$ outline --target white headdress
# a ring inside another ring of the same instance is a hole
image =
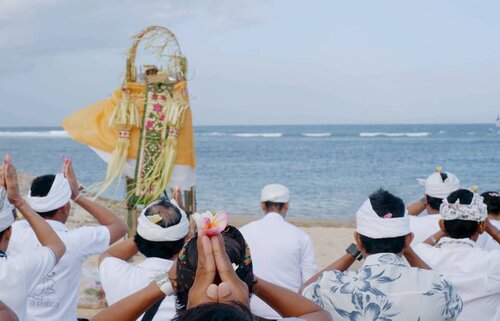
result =
[[[427,179],[417,179],[418,184],[425,186],[425,194],[437,198],[446,198],[450,194],[460,188],[460,182],[458,178],[454,174],[449,172],[445,173],[447,177],[443,180],[441,173],[441,168],[437,167],[436,172],[427,177]]]
[[[6,190],[2,187],[0,187],[0,232],[4,231],[5,230],[9,227],[11,226],[14,221],[13,211],[14,207],[12,206],[8,200]]]
[[[470,204],[461,204],[459,199],[454,203],[450,203],[444,198],[443,202],[440,207],[440,214],[444,220],[463,220],[480,222],[484,221],[487,217],[487,205],[483,201],[483,197],[475,193],[472,200]]]
[[[266,202],[268,201],[276,203],[288,203],[290,199],[289,193],[289,189],[285,186],[280,184],[269,184],[271,185],[267,185],[262,189],[261,194],[261,202]]]
[[[51,187],[47,195],[42,197],[36,196],[31,196],[31,192],[28,193],[27,200],[28,203],[33,210],[37,212],[47,212],[58,209],[64,206],[71,198],[71,189],[68,181],[63,174],[57,174]]]
[[[143,238],[150,241],[156,242],[173,241],[177,241],[184,238],[188,234],[189,230],[189,222],[185,211],[181,209],[176,201],[173,199],[169,202],[178,208],[181,214],[181,219],[179,223],[175,225],[167,227],[162,227],[149,219],[153,216],[146,216],[146,211],[151,207],[159,204],[158,200],[153,202],[143,209],[138,219],[137,233]]]
[[[356,213],[356,231],[360,234],[374,239],[389,238],[403,236],[410,233],[410,221],[406,209],[403,217],[392,217],[392,213],[388,213],[381,217],[373,210],[370,200],[368,198]]]

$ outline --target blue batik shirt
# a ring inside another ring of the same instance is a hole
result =
[[[363,267],[357,270],[343,272],[334,270],[325,272],[314,282],[304,289],[303,295],[320,305],[332,315],[333,320],[368,321],[420,321],[455,320],[462,310],[462,300],[451,283],[437,272],[410,267],[397,255],[390,253],[381,253],[368,256]]]

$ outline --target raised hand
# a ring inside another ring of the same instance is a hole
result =
[[[5,185],[10,203],[16,207],[18,207],[23,203],[23,199],[20,195],[16,169],[14,165],[10,156],[6,155],[4,158],[4,164],[3,168],[4,172],[3,172],[5,181]]]
[[[197,240],[198,258],[198,263],[194,283],[189,291],[188,298],[187,309],[192,308],[205,303],[209,303],[218,302],[217,285],[214,284],[214,281],[216,273],[216,266],[212,248],[212,244],[208,236],[204,235],[203,231],[199,231]]]
[[[238,302],[248,307],[249,305],[249,290],[247,284],[238,277],[230,261],[225,249],[224,238],[220,234],[211,238],[212,248],[217,270],[220,278],[222,282],[218,285],[218,301],[221,303],[225,303]]]
[[[73,168],[72,161],[69,157],[64,157],[63,160],[63,173],[65,177],[68,181],[71,189],[71,198],[74,200],[79,194],[79,188],[80,184],[78,182],[76,178],[76,175]]]

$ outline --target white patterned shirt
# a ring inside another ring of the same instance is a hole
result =
[[[500,251],[496,250],[491,251],[487,251],[476,246],[475,242],[469,239],[455,239],[443,236],[435,247],[429,245],[424,243],[417,245],[414,249],[418,256],[428,264],[433,269],[445,275],[454,285],[457,291],[463,300],[463,310],[458,320],[461,321],[492,320],[499,321],[495,317],[496,312],[500,314],[499,306],[500,304]]]
[[[363,267],[354,271],[326,271],[314,282],[304,289],[303,295],[320,305],[332,315],[333,320],[368,321],[423,321],[454,320],[459,314],[462,309],[462,301],[452,284],[441,275],[433,271],[410,267],[398,256],[392,253],[381,253],[368,256]]]

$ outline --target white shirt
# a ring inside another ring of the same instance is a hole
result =
[[[500,251],[486,251],[476,246],[475,242],[469,239],[454,239],[443,236],[435,247],[423,243],[416,246],[414,249],[421,259],[425,261],[431,268],[441,273],[451,281],[455,286],[464,303],[463,310],[458,320],[462,321],[493,320],[498,307],[500,303]]]
[[[306,281],[317,272],[317,267],[314,248],[309,237],[305,232],[293,225],[285,221],[284,217],[277,213],[268,213],[261,219],[250,223],[242,227],[240,230],[248,244],[251,252],[254,273],[263,279],[296,292],[302,285]],[[269,319],[276,319],[280,318],[279,314],[258,298],[252,295],[251,302],[251,311],[256,315]]]
[[[439,222],[442,218],[440,214],[430,214],[432,215],[418,216],[410,216],[410,229],[414,234],[414,238],[410,246],[414,246],[426,240],[426,239],[440,230]]]
[[[82,271],[82,265],[89,256],[101,253],[109,247],[110,235],[108,228],[104,226],[92,227],[82,227],[72,230],[68,230],[65,225],[60,222],[52,220],[45,220],[52,227],[64,243],[66,247],[66,252],[51,272],[46,274],[30,294],[27,302],[30,321],[73,321],[77,319],[76,311],[80,287],[80,279]],[[39,249],[41,246],[31,226],[25,220],[14,222],[12,234],[8,249],[8,254],[22,253]]]
[[[144,288],[154,280],[156,276],[169,270],[174,261],[158,258],[147,258],[141,263],[136,266],[120,259],[113,257],[107,257],[101,263],[99,268],[102,285],[106,295],[106,299],[109,305],[113,304],[130,295]],[[175,317],[176,312],[175,305],[175,296],[169,296],[164,299],[153,319],[155,321],[168,321]],[[142,316],[137,319],[141,320]]]
[[[487,233],[483,232],[479,237],[476,243],[478,247],[482,248],[488,251],[495,250],[500,250],[500,244],[495,240]],[[493,225],[499,229],[500,229],[500,220],[496,220],[490,219],[490,221]]]
[[[24,252],[0,258],[0,300],[4,302],[9,308],[15,312],[20,321],[27,321],[32,319],[28,319],[27,308],[26,302],[29,294],[35,287],[38,282],[53,269],[56,263],[56,259],[52,250],[47,247],[41,247],[36,250],[25,250]]]
[[[314,282],[304,289],[303,295],[321,306],[331,314],[333,320],[342,320],[399,321],[425,321],[454,320],[462,309],[462,302],[452,284],[440,274],[430,270],[426,270],[410,267],[398,256],[392,253],[381,253],[368,256],[362,268],[354,271],[326,271]]]

